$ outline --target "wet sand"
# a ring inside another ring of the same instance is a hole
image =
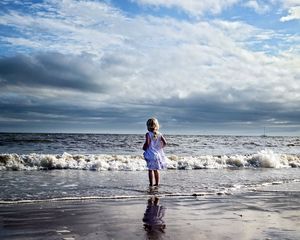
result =
[[[295,239],[300,239],[300,191],[287,191],[275,189],[268,191],[261,191],[242,193],[233,195],[186,197],[157,197],[152,196],[135,199],[70,201],[54,202],[44,202],[25,204],[0,204],[0,239],[104,239],[199,239]]]

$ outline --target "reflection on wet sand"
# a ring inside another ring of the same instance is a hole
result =
[[[159,198],[157,197],[152,197],[148,199],[148,201],[146,211],[145,211],[143,219],[144,224],[144,228],[148,235],[149,239],[161,239],[162,235],[165,231],[166,225],[163,219],[165,214],[165,207],[161,205],[159,205]]]

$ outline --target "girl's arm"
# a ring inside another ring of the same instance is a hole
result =
[[[163,149],[167,144],[167,143],[164,137],[162,136],[161,135],[162,147]]]
[[[150,137],[148,133],[147,132],[145,136],[146,138],[145,142],[143,146],[143,150],[146,151],[150,144]]]

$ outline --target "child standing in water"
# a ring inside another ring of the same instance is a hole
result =
[[[147,127],[148,131],[146,134],[146,138],[145,142],[143,146],[144,153],[144,157],[147,163],[148,172],[149,180],[149,186],[153,186],[153,176],[154,174],[155,182],[154,186],[158,186],[159,184],[159,180],[160,178],[158,170],[163,169],[166,167],[166,158],[163,149],[166,145],[166,141],[162,134],[158,132],[159,128],[159,124],[157,119],[155,118],[150,118],[147,122]]]

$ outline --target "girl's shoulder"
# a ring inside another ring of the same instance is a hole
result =
[[[151,139],[154,135],[154,133],[150,131],[149,131],[145,134],[146,138],[147,138],[147,137]]]

